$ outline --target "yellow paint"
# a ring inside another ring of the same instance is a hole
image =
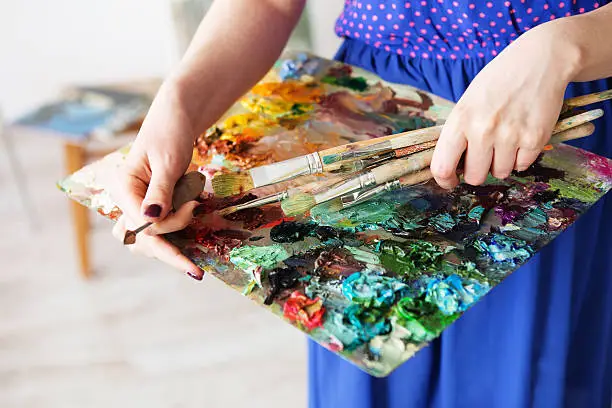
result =
[[[307,83],[291,81],[292,82],[277,82],[261,83],[257,85],[252,89],[251,93],[264,97],[270,97],[279,98],[287,102],[302,103],[318,103],[323,95],[323,90],[321,86],[315,82]]]

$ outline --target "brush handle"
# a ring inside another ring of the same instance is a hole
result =
[[[373,169],[371,171],[377,184],[381,184],[403,176],[408,177],[418,177],[409,173],[417,172],[430,166],[433,155],[434,149],[432,148],[418,153],[411,154],[405,158],[394,160]],[[566,124],[562,123],[556,127],[555,133],[550,140],[549,144],[555,144],[588,136],[594,132],[594,125],[588,121],[594,116],[594,114],[586,115],[572,123],[570,128],[566,130],[560,130],[566,128]],[[576,123],[583,121],[582,124],[576,125]]]
[[[434,148],[410,155],[406,158],[394,160],[388,163],[375,168],[370,171],[378,185],[401,177],[409,173],[412,173],[423,169],[430,166],[433,155]]]
[[[549,144],[556,144],[589,136],[593,133],[595,129],[595,125],[589,122],[577,126],[555,134],[550,138]]]
[[[412,186],[429,180],[433,178],[433,176],[429,167],[425,168],[425,169],[403,176],[398,179],[400,186]]]
[[[383,152],[409,146],[416,145],[437,140],[442,130],[442,126],[435,126],[381,137],[339,146],[321,151],[319,153],[325,171],[330,171],[336,169],[332,164],[348,160],[368,157]]]
[[[603,101],[612,99],[612,90],[605,90],[605,91],[584,95],[566,99],[563,105],[562,112],[566,112],[566,111],[576,107],[580,107]]]
[[[427,145],[434,144],[440,136],[443,126],[436,126],[427,128],[410,131],[340,146],[324,150],[319,153],[324,171],[335,171],[339,169],[340,163],[344,161],[364,158],[378,154],[385,151],[404,149],[424,144]],[[591,121],[603,116],[603,110],[596,109],[559,120],[555,125],[553,131],[553,135]],[[405,153],[396,156],[401,157],[412,153],[409,151]]]
[[[603,109],[595,109],[580,114],[559,120],[556,124],[553,131],[553,135],[560,132],[573,128],[585,123],[590,122],[603,116]]]

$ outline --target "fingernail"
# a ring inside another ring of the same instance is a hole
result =
[[[160,205],[156,204],[151,204],[153,205],[148,206],[146,210],[145,211],[145,215],[149,217],[156,218],[160,216],[161,214],[162,209]]]
[[[203,278],[203,274],[201,275],[196,274],[190,271],[187,271],[186,274],[196,280],[201,281]]]

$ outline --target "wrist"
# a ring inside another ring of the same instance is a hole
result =
[[[580,75],[584,67],[587,56],[587,50],[575,34],[578,29],[578,25],[582,22],[574,17],[569,17],[552,21],[541,26],[544,35],[547,40],[543,42],[545,47],[550,47],[553,57],[553,66],[554,70],[551,74],[557,75],[564,81],[566,85],[576,80]]]

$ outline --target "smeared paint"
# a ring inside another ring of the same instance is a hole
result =
[[[311,218],[318,223],[334,227],[354,230],[359,231],[372,228],[393,218],[396,206],[394,202],[380,199],[375,199],[335,212],[329,211],[328,207],[321,205],[315,206],[310,213]]]
[[[322,82],[351,89],[355,91],[364,91],[368,89],[368,84],[366,79],[361,77],[353,77],[351,67],[347,65],[342,65],[340,66],[330,68],[326,76],[321,79]]]
[[[348,250],[346,248],[334,248],[322,251],[315,262],[315,268],[312,274],[329,279],[337,279],[348,276],[363,269],[365,265],[354,258]]]
[[[257,268],[270,269],[275,268],[278,263],[288,258],[289,255],[283,246],[276,244],[268,246],[245,246],[232,249],[229,255],[230,261],[237,267],[246,271],[252,271]]]

